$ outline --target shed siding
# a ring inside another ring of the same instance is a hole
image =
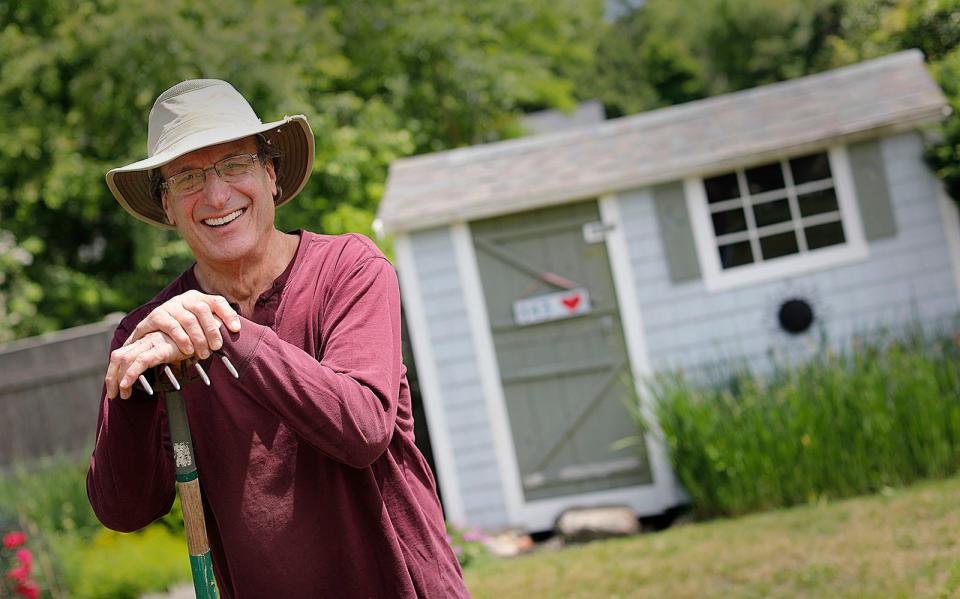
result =
[[[640,310],[643,316],[652,369],[657,370],[675,368],[694,369],[730,359],[741,360],[758,369],[766,367],[770,349],[781,359],[799,358],[815,353],[824,333],[831,343],[840,344],[851,335],[885,327],[889,329],[919,321],[932,325],[943,324],[957,314],[958,302],[937,197],[938,182],[922,161],[922,141],[916,133],[907,133],[882,139],[879,146],[889,185],[896,235],[870,243],[868,259],[860,262],[780,280],[713,293],[707,291],[701,279],[673,284],[664,254],[654,197],[649,188],[622,193],[618,196]],[[811,302],[818,318],[810,332],[794,338],[779,329],[776,314],[781,301],[800,296]]]
[[[450,231],[445,228],[436,228],[413,234],[411,240],[424,311],[428,316],[428,337],[435,357],[442,404],[446,415],[448,430],[439,434],[449,434],[460,484],[466,518],[469,524],[492,527],[501,525],[508,520],[491,431],[482,390],[477,358],[472,343],[466,304],[457,269],[454,249]]]

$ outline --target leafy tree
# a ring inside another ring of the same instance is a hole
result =
[[[796,77],[831,66],[831,39],[840,27],[841,0],[803,0],[787,3],[776,0],[702,0],[696,3],[649,0],[640,7],[626,13],[611,24],[598,47],[596,69],[583,75],[580,86],[602,99],[610,114],[626,114]]]
[[[528,106],[573,106],[573,87],[566,70],[592,59],[592,31],[599,30],[601,0],[506,0],[494,3],[447,2],[439,0],[333,0],[329,2],[239,0],[208,7],[186,0],[156,3],[145,0],[0,0],[0,297],[0,340],[93,321],[114,310],[126,311],[147,299],[191,263],[188,247],[173,234],[156,230],[129,217],[116,205],[102,179],[107,169],[145,156],[146,116],[156,95],[178,81],[195,77],[223,78],[234,84],[267,120],[299,112],[308,116],[317,138],[317,157],[314,176],[297,201],[278,212],[279,225],[337,233],[349,230],[369,231],[390,162],[401,156],[517,135],[516,116]]]
[[[411,132],[416,153],[473,144],[517,134],[515,118],[522,109],[545,107],[574,108],[571,73],[592,63],[596,35],[601,29],[602,1],[596,0],[502,0],[495,2],[474,2],[443,0],[341,0],[339,26],[345,40],[344,52],[357,67],[354,77],[344,80],[344,86],[366,98],[377,97],[402,117],[404,127]]]
[[[611,24],[598,46],[596,68],[580,74],[579,93],[585,97],[599,97],[606,105],[608,114],[620,115],[793,78],[910,48],[922,50],[935,77],[945,92],[954,111],[942,127],[940,141],[930,144],[926,157],[955,199],[960,199],[960,0],[803,0],[787,3],[776,0],[701,0],[696,3],[649,0],[640,7],[626,12]]]
[[[308,107],[300,82],[308,65],[315,82],[329,81],[332,75],[296,59],[303,53],[318,56],[335,54],[338,37],[326,21],[297,18],[298,7],[282,2],[270,8],[229,3],[212,12],[185,0],[160,4],[144,1],[1,3],[0,66],[0,224],[32,258],[22,262],[22,278],[30,284],[21,304],[7,304],[7,314],[0,328],[22,335],[97,319],[108,311],[128,309],[160,287],[189,262],[186,246],[174,237],[136,222],[117,208],[102,179],[110,166],[134,160],[145,155],[145,116],[158,93],[182,78],[212,76],[230,79],[269,115]]]
[[[960,0],[849,0],[845,8],[842,36],[833,40],[836,62],[845,63],[874,57],[898,50],[917,48],[923,52],[933,75],[944,91],[952,111],[938,132],[937,139],[928,145],[926,155],[929,164],[943,181],[948,192],[953,199],[960,202]]]

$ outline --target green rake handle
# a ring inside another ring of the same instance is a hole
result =
[[[194,586],[197,599],[216,599],[218,595],[213,570],[208,538],[206,530],[198,475],[189,427],[182,396],[178,389],[164,392],[171,439],[173,445],[176,470],[176,484],[181,503]]]

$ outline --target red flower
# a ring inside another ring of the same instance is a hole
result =
[[[39,596],[39,588],[35,581],[29,580],[20,584],[19,584],[16,590],[18,594],[29,599],[37,599]]]
[[[19,549],[16,554],[16,558],[20,563],[21,565],[29,570],[31,568],[33,561],[33,555],[29,549]]]
[[[30,572],[30,568],[26,566],[22,565],[8,571],[6,577],[16,581],[22,585],[26,583]]]
[[[26,540],[26,534],[20,531],[15,531],[7,534],[3,537],[4,546],[8,549],[14,549],[24,544]]]

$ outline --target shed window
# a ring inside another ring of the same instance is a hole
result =
[[[724,270],[844,244],[846,238],[828,153],[822,152],[782,160],[704,179],[703,184],[721,266]]]

